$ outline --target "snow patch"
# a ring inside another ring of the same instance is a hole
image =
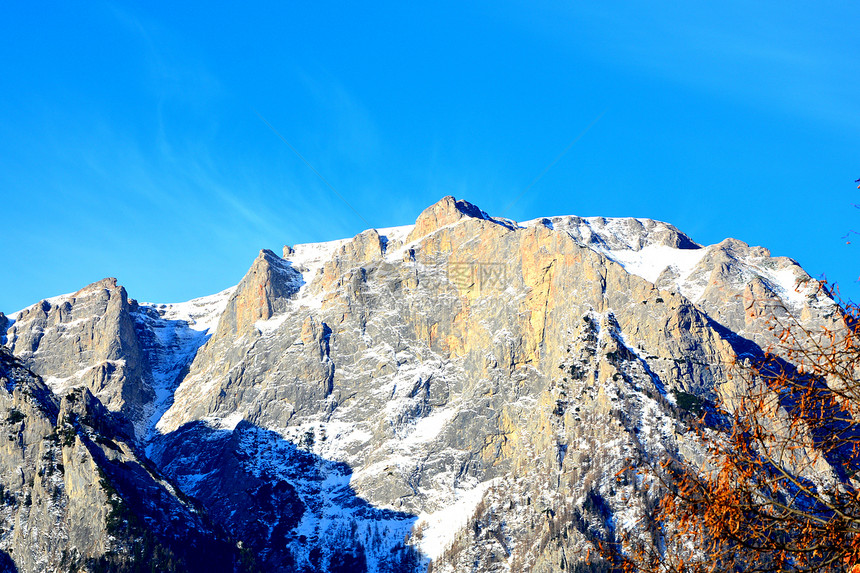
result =
[[[409,234],[414,228],[414,224],[407,225],[376,229],[378,234],[385,239],[386,243],[398,242],[403,244]]]
[[[814,281],[804,281],[805,274],[799,266],[795,265],[790,265],[781,269],[773,270],[761,268],[757,269],[772,285],[777,287],[777,294],[791,307],[800,308],[817,292],[817,285],[813,286]]]
[[[428,442],[436,438],[442,430],[458,413],[458,408],[454,407],[448,407],[441,410],[435,410],[428,416],[419,419],[412,427],[412,429],[405,438],[401,441],[401,445],[408,448],[420,444]]]
[[[637,251],[631,250],[598,250],[604,255],[623,266],[627,272],[638,276],[655,284],[661,273],[671,266],[677,275],[676,282],[679,289],[702,259],[709,252],[709,248],[691,249],[678,249],[663,245],[648,245]],[[699,291],[698,296],[694,296],[690,299],[695,301],[701,295]]]
[[[233,431],[236,427],[245,417],[243,413],[239,411],[236,411],[225,417],[207,417],[202,420],[211,428],[218,430],[224,430]]]
[[[289,313],[282,313],[265,320],[259,320],[255,322],[255,326],[263,335],[268,336],[276,332],[281,325],[292,315]]]
[[[420,550],[432,560],[438,558],[451,545],[460,529],[467,525],[469,519],[489,488],[498,480],[494,479],[480,483],[473,488],[468,490],[455,489],[453,493],[454,501],[442,509],[431,513],[421,513],[414,529],[423,531],[419,544]]]
[[[150,307],[156,310],[162,319],[169,321],[185,321],[190,329],[203,332],[216,330],[219,320],[236,288],[234,286],[212,295],[197,298],[181,303],[152,303],[142,302],[138,304],[142,307]]]

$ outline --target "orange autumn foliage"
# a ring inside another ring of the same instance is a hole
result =
[[[674,572],[743,571],[860,572],[860,333],[860,308],[853,304],[835,304],[837,321],[814,332],[786,313],[770,315],[778,342],[770,352],[739,358],[732,367],[734,388],[698,424],[697,433],[710,452],[704,467],[694,467],[682,460],[670,459],[648,470],[659,477],[666,489],[654,517],[662,532],[662,543],[636,541],[629,537],[602,555],[621,570]]]

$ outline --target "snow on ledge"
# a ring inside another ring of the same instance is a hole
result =
[[[423,530],[419,545],[420,551],[432,560],[438,559],[453,542],[458,532],[466,525],[488,489],[499,480],[495,478],[478,484],[470,490],[454,489],[455,502],[445,507],[432,513],[422,513],[415,525],[415,530]]]
[[[211,428],[219,430],[226,430],[233,431],[236,427],[245,417],[241,411],[236,411],[225,417],[207,417],[202,420]]]
[[[139,302],[140,307],[151,307],[155,309],[162,319],[169,321],[179,320],[187,323],[189,328],[193,330],[214,332],[221,316],[237,286],[232,286],[220,292],[206,296],[179,303],[159,303]]]
[[[660,274],[668,267],[673,267],[677,270],[680,282],[686,279],[696,266],[709,251],[709,248],[689,249],[680,249],[663,245],[648,245],[637,251],[624,249],[612,250],[600,250],[604,255],[620,264],[630,273],[641,277],[652,283],[656,282]]]

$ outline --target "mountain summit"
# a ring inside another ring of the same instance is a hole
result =
[[[446,197],[420,213],[414,225],[368,230],[349,239],[284,248],[284,258],[264,249],[235,288],[180,304],[138,303],[112,278],[11,314],[5,323],[6,397],[0,400],[9,440],[0,453],[0,477],[9,498],[1,512],[0,556],[25,572],[110,559],[133,559],[132,542],[110,537],[110,523],[140,524],[135,537],[170,551],[178,564],[202,544],[181,553],[174,541],[192,529],[210,527],[225,570],[306,571],[542,571],[599,569],[590,542],[652,533],[643,528],[660,488],[652,478],[625,473],[625,468],[668,455],[700,464],[706,451],[688,425],[693,413],[731,386],[725,368],[738,354],[759,352],[774,341],[761,316],[789,312],[811,326],[828,322],[834,305],[795,262],[732,239],[704,247],[673,226],[648,219],[557,216],[519,222],[492,217],[467,201]],[[74,516],[81,490],[103,502],[84,545]],[[64,464],[45,490],[32,453],[38,446]],[[118,517],[109,500],[128,501],[131,510]],[[121,472],[142,467],[133,480]],[[161,527],[167,514],[173,530]]]

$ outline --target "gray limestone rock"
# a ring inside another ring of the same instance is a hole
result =
[[[269,250],[261,250],[251,268],[235,290],[219,322],[217,336],[233,336],[251,329],[256,321],[268,319],[276,313],[284,310],[290,297],[296,293],[301,284],[301,274],[292,268],[290,263],[282,259]]]
[[[48,378],[53,389],[61,393],[79,385],[85,385],[111,410],[120,412],[133,423],[141,425],[155,396],[152,386],[152,376],[141,350],[134,315],[136,304],[129,301],[125,289],[111,277],[92,284],[65,298],[52,302],[46,300],[21,312],[7,333],[9,349],[36,373]]]
[[[147,562],[162,571],[191,571],[232,570],[240,567],[241,554],[225,533],[209,521],[203,508],[177,491],[137,450],[126,421],[114,417],[85,386],[68,392],[60,401],[32,370],[0,346],[0,425],[5,436],[0,449],[0,525],[5,535],[0,540],[0,565],[21,572],[81,570],[125,570],[133,563]]]

